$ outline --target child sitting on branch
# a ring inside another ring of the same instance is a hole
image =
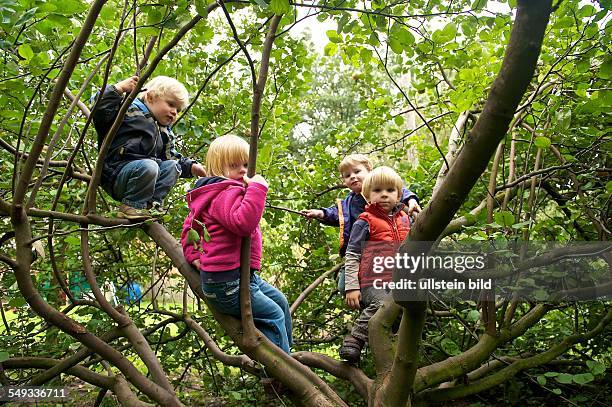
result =
[[[128,109],[105,157],[101,177],[101,186],[116,200],[121,202],[118,217],[134,220],[144,220],[151,216],[149,209],[162,210],[163,201],[179,177],[205,176],[205,172],[202,165],[179,154],[175,149],[175,136],[170,126],[176,121],[178,113],[188,104],[188,91],[178,80],[164,76],[157,76],[146,84],[142,95],[134,101]],[[123,101],[124,93],[133,91],[139,78],[134,76],[113,85],[107,86],[97,107],[92,113],[94,125],[98,134],[98,146],[100,147],[112,125]]]
[[[262,238],[259,224],[264,210],[268,184],[260,174],[250,178],[246,177],[249,154],[249,143],[233,134],[216,138],[210,145],[206,158],[206,170],[209,176],[198,180],[194,188],[187,193],[187,200],[190,211],[184,222],[181,241],[186,260],[200,271],[203,293],[212,307],[223,313],[240,317],[240,262],[241,242],[244,237],[251,236],[250,265],[251,269],[250,292],[254,324],[263,334],[284,351],[289,353],[292,342],[292,323],[288,302],[283,293],[262,279],[258,274],[261,266]]]

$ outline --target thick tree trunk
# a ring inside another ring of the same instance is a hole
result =
[[[433,242],[440,236],[464,201],[475,184],[487,167],[488,162],[506,133],[516,110],[534,74],[551,9],[551,0],[528,1],[519,0],[516,18],[500,71],[494,82],[482,113],[469,134],[461,151],[438,190],[417,220],[403,249],[409,254],[419,255],[423,246],[411,245],[408,241]],[[396,353],[394,367],[381,391],[394,393],[391,399],[383,395],[380,399],[388,401],[386,405],[399,405],[407,402],[412,391],[416,370],[410,369],[409,374],[401,374],[395,370],[405,368],[404,359],[411,360],[418,356],[419,347],[418,342],[414,342],[406,349],[414,353],[408,356],[401,354],[401,348]],[[422,326],[421,321],[425,319],[426,308],[423,303],[413,302],[403,302],[394,291],[394,297],[399,304],[413,311],[404,314],[403,318],[411,317],[411,325],[415,327]],[[411,336],[421,338],[421,329],[416,332],[410,332]],[[398,269],[394,273],[394,278],[399,278]],[[392,400],[394,404],[388,404]]]

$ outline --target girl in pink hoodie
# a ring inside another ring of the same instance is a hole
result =
[[[251,235],[251,251],[250,256],[251,278],[250,288],[253,316],[256,327],[275,344],[289,354],[292,341],[292,325],[288,302],[283,293],[259,277],[257,273],[261,267],[262,238],[259,223],[264,210],[268,184],[262,176],[256,175],[251,178],[246,176],[250,145],[244,140],[232,134],[216,138],[210,145],[206,159],[206,171],[209,176],[199,179],[186,196],[190,211],[184,223],[181,239],[184,254],[188,262],[200,271],[203,291],[210,305],[220,312],[240,317],[239,285],[240,281],[240,250],[242,238]]]

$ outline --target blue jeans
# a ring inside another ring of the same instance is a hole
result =
[[[255,326],[269,339],[286,353],[290,353],[290,347],[292,343],[292,322],[287,299],[282,292],[262,279],[253,272],[250,284],[251,304]],[[202,289],[210,305],[218,311],[240,318],[240,295],[239,290],[240,282],[238,278],[232,281],[217,283],[202,282]]]
[[[154,201],[162,203],[164,199],[176,182],[181,173],[181,170],[176,160],[157,161],[152,159],[133,160],[122,168],[117,177],[113,186],[113,194],[116,199],[129,206],[138,209],[145,209],[149,203]]]

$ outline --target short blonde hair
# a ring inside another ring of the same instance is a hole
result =
[[[187,90],[183,84],[176,79],[166,76],[158,76],[151,79],[144,87],[146,90],[146,95],[165,97],[172,97],[179,103],[178,109],[183,110],[189,103],[189,95]]]
[[[373,166],[371,162],[367,156],[362,154],[352,154],[345,157],[340,163],[338,169],[341,174],[346,170],[347,170],[349,166],[355,166],[360,164],[364,166],[368,171],[372,170]]]
[[[247,162],[249,157],[249,144],[243,139],[234,135],[225,135],[217,138],[210,144],[206,158],[206,171],[208,176],[225,176],[224,171],[227,166],[234,164]]]
[[[382,188],[395,187],[398,191],[398,198],[401,198],[402,194],[402,190],[404,183],[402,179],[393,168],[385,166],[380,166],[371,171],[364,180],[362,189],[362,193],[366,199],[369,199],[370,193],[373,187],[377,186]]]

